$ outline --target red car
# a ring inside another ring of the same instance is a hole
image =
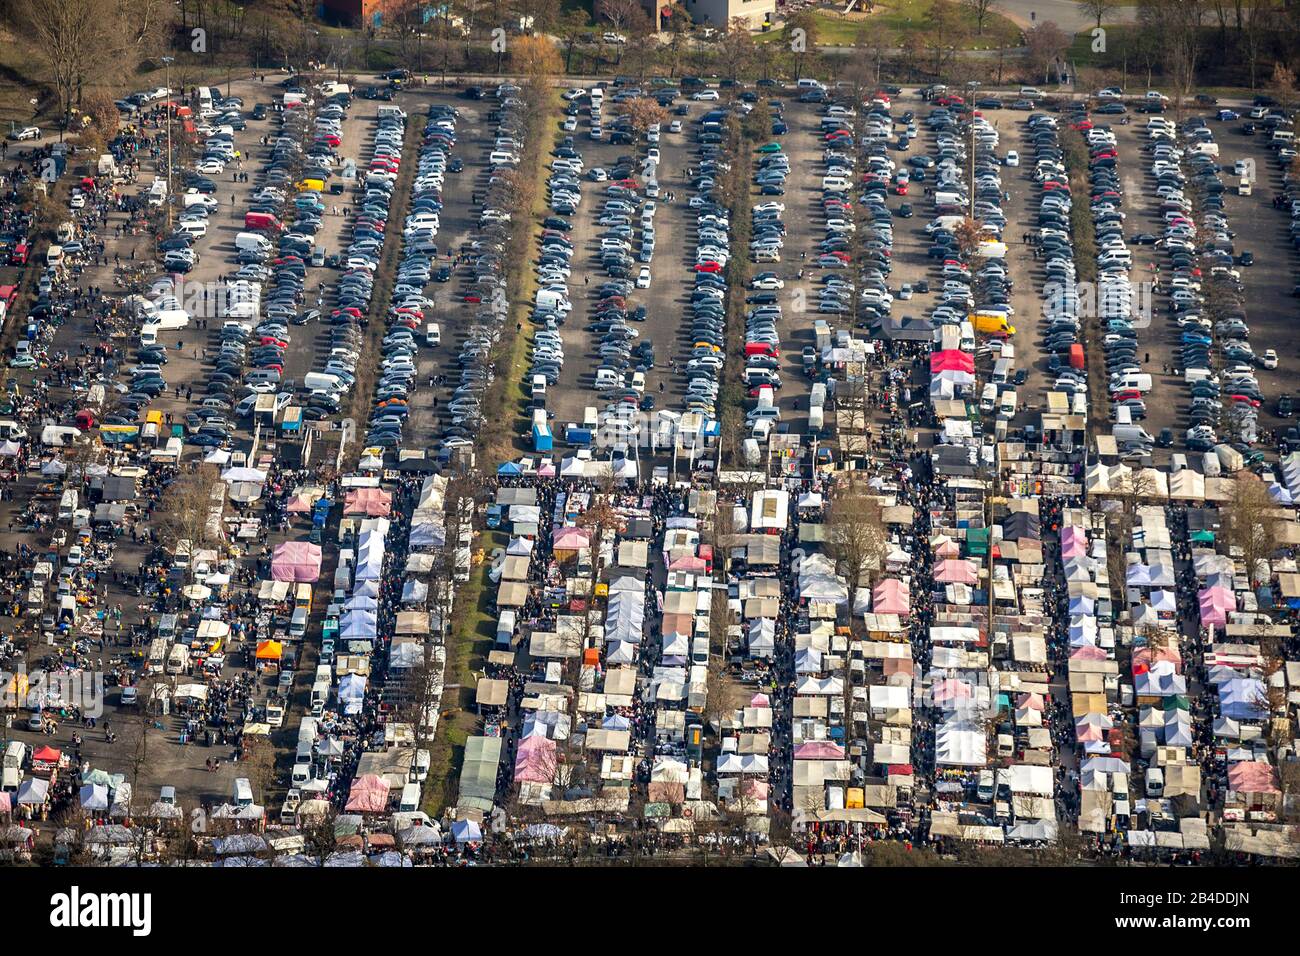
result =
[[[723,270],[721,264],[715,261],[705,261],[707,262],[697,263],[694,268],[697,272],[717,273]]]
[[[27,263],[28,259],[29,249],[28,244],[24,241],[17,244],[11,252],[9,261],[11,265],[23,265]]]
[[[1230,400],[1236,403],[1248,404],[1253,408],[1258,408],[1262,405],[1260,401],[1249,396],[1241,394],[1233,394],[1229,396]]]
[[[902,183],[897,183],[893,188],[894,194],[902,196],[908,195],[908,183],[904,182]]]

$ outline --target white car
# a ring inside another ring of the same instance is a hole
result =
[[[1261,364],[1263,368],[1270,370],[1278,368],[1278,357],[1276,351],[1270,348],[1265,350],[1261,358]]]
[[[70,197],[69,204],[72,209],[77,209],[84,208],[86,204],[86,198],[84,194],[79,191],[75,191]]]
[[[694,93],[691,98],[695,101],[716,101],[720,98],[717,90],[707,89]]]
[[[907,300],[913,297],[913,287],[909,283],[905,283],[900,286],[898,294],[898,298],[902,300]]]
[[[595,182],[602,182],[607,181],[609,177],[607,171],[600,167],[594,167],[588,172],[588,176]]]
[[[651,273],[649,268],[642,267],[638,275],[635,284],[638,289],[648,289],[651,284]]]
[[[626,43],[626,37],[621,34],[611,32],[602,34],[602,42],[610,44],[622,44]]]
[[[668,130],[669,133],[681,133],[683,127],[680,120],[674,120],[669,123]]]
[[[755,278],[751,283],[751,288],[755,290],[779,290],[784,288],[784,282],[781,278],[771,275]]]
[[[1020,164],[1020,158],[1017,151],[1012,150],[1007,153],[1004,161],[1006,166],[1013,167],[1018,167]]]
[[[562,98],[568,101],[574,100],[586,95],[586,90],[581,88],[572,88],[567,90],[562,94]]]
[[[34,126],[30,126],[14,131],[9,134],[10,138],[17,141],[22,141],[30,139],[38,139],[41,134],[39,129]]]

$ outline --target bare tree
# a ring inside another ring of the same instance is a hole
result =
[[[1056,63],[1069,47],[1071,38],[1052,21],[1045,21],[1026,32],[1029,59],[1036,71],[1041,71],[1045,82],[1051,66]]]
[[[1251,582],[1258,581],[1258,566],[1274,549],[1274,542],[1269,526],[1269,515],[1274,506],[1265,486],[1255,475],[1244,473],[1234,479],[1229,499],[1221,509],[1225,522],[1225,537],[1229,544],[1240,556],[1246,566]]]
[[[993,12],[994,0],[962,0],[962,5],[968,10],[975,20],[977,36],[982,36],[986,24]]]
[[[218,500],[213,494],[219,494],[220,484],[219,474],[213,466],[201,465],[194,471],[178,476],[164,489],[157,513],[157,523],[165,544],[174,549],[183,541],[188,541],[192,552],[215,541],[214,529],[210,520],[213,510],[218,507]],[[191,559],[188,574],[192,574],[194,563]]]
[[[1115,11],[1121,5],[1115,0],[1074,0],[1082,10],[1095,20],[1095,24],[1099,29],[1102,25],[1103,19]]]

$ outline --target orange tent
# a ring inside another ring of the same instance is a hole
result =
[[[278,661],[282,658],[283,647],[281,642],[272,640],[264,640],[259,642],[256,651],[256,660],[267,660]]]

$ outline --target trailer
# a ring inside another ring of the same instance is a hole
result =
[[[553,437],[549,425],[545,424],[535,423],[532,427],[532,439],[535,452],[544,452],[551,451],[553,447]]]
[[[284,411],[280,426],[282,432],[288,435],[298,434],[301,430],[302,420],[302,408],[298,406],[287,406]]]

